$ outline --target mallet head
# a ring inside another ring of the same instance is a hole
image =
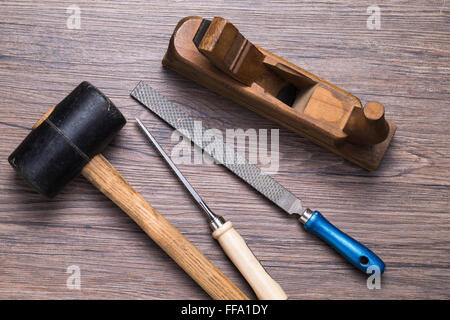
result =
[[[92,158],[103,150],[121,128],[125,125],[126,121],[121,113],[106,96],[88,82],[82,82],[65,98],[58,104],[47,118],[37,127],[33,129],[25,139],[8,158],[10,163],[25,179],[31,185],[42,194],[48,197],[53,197],[71,180],[80,173],[82,169]]]

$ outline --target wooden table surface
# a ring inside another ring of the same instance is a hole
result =
[[[280,283],[291,299],[386,299],[450,298],[450,238],[449,217],[450,153],[450,31],[449,4],[444,1],[391,1],[381,4],[381,30],[369,30],[366,25],[368,8],[374,2],[274,1],[97,1],[0,1],[0,299],[36,298],[73,299],[204,299],[209,297],[123,213],[80,176],[51,201],[35,193],[8,164],[7,157],[26,135],[34,122],[83,80],[90,81],[112,99],[130,121],[104,153],[142,195],[197,246],[253,299],[254,294],[211,236],[206,222],[186,191],[137,129],[134,117],[140,114],[167,152],[172,150],[171,129],[128,96],[139,80],[144,80],[198,119],[208,128],[279,128],[276,124],[162,67],[161,62],[174,27],[181,18],[192,15],[228,18],[254,43],[359,96],[364,103],[375,99],[385,105],[387,118],[399,127],[379,169],[374,172],[368,172],[280,127],[280,168],[275,178],[303,200],[304,205],[319,209],[339,227],[367,245],[383,258],[387,265],[379,290],[368,290],[366,276],[355,270],[329,247],[301,229],[300,225],[220,165],[179,165],[180,169],[213,210],[231,220],[271,275]],[[81,291],[66,288],[67,267],[77,265],[81,272]],[[73,3],[81,8],[81,29],[67,29],[68,8]]]

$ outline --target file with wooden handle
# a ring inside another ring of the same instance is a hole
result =
[[[217,240],[227,255],[244,277],[252,288],[259,299],[264,300],[287,300],[287,296],[281,287],[267,272],[247,245],[245,241],[233,227],[231,221],[225,221],[223,217],[215,214],[206,204],[199,195],[182,174],[142,122],[141,120],[136,119],[141,129],[170,167],[208,217],[211,226],[213,238]]]
[[[223,225],[213,232],[213,236],[219,243],[227,255],[251,286],[259,299],[266,300],[285,300],[288,298],[278,283],[269,275],[261,264],[257,259],[242,237],[233,227],[231,222],[227,221]]]

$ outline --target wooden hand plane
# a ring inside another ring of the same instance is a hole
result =
[[[188,17],[181,20],[176,27],[163,60],[164,65],[216,92],[268,118],[358,165],[368,170],[375,170],[379,165],[397,127],[392,123],[384,119],[384,106],[377,102],[368,102],[363,109],[360,100],[346,91],[251,43],[228,20],[219,17],[209,20],[198,17]]]

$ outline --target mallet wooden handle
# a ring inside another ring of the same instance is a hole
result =
[[[168,221],[160,214],[137,192],[128,183],[120,174],[109,162],[106,158],[99,154],[92,159],[82,170],[82,175],[131,217],[147,234],[151,238],[191,277],[214,299],[248,299],[248,297],[236,286],[207,258],[186,238]]]
[[[219,243],[227,255],[244,277],[250,285],[259,299],[264,300],[287,300],[287,296],[281,287],[266,271],[255,256],[239,233],[233,228],[232,223],[229,221],[213,232],[213,236]]]
[[[169,222],[160,214],[137,192],[130,185],[103,155],[98,154],[84,167],[81,174],[126,213],[190,276],[214,299],[227,300],[249,299],[246,295],[235,285],[207,258],[186,238]],[[53,111],[55,107],[52,107],[45,115],[34,124],[33,129],[37,128]]]

